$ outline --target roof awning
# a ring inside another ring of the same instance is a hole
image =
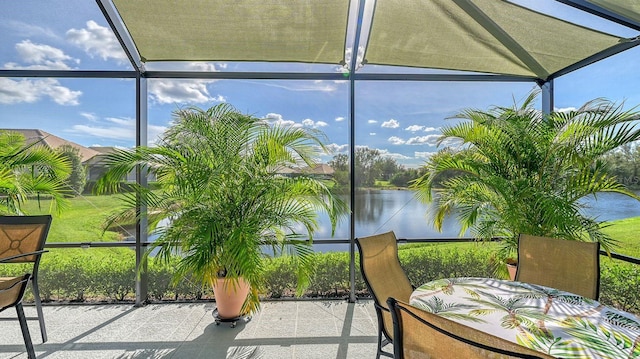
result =
[[[505,1],[485,0],[425,0],[419,1],[377,0],[365,56],[366,63],[373,64],[445,69],[533,77],[543,79],[556,72],[622,42],[622,38],[573,24]]]
[[[640,2],[637,0],[586,0],[591,3],[599,6],[612,12],[625,17],[640,24]]]
[[[143,61],[247,61],[319,63],[340,64],[344,62],[345,47],[350,0],[294,1],[278,1],[248,0],[238,1],[216,0],[163,1],[150,0],[112,0]]]
[[[512,76],[546,81],[638,45],[639,39],[627,39],[568,22],[504,0],[366,0],[364,7],[375,5],[369,28],[364,29],[358,43],[364,48],[363,64],[370,64],[461,71]],[[169,1],[147,0],[99,0],[100,3],[112,3],[116,16],[106,15],[114,22],[122,22],[122,32],[128,32],[124,47],[136,62],[175,61],[299,62],[304,63],[344,64],[348,43],[349,29],[366,22],[359,16],[353,16],[354,0],[297,1],[293,0],[245,0],[241,1],[213,0]],[[622,11],[630,19],[640,18],[640,4],[635,0],[557,0],[569,3],[579,1],[584,4],[588,1]]]

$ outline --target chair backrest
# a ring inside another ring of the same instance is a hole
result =
[[[389,297],[393,297],[403,300],[408,301],[413,290],[413,288],[403,269],[400,264],[398,254],[397,239],[393,231],[385,233],[366,237],[357,238],[356,243],[358,247],[360,259],[360,269],[369,291],[377,305],[383,308],[388,308],[386,302]],[[391,316],[388,311],[383,311],[381,314],[384,323],[383,327],[388,338],[393,338],[393,326]]]
[[[600,272],[599,252],[600,246],[598,242],[587,242],[535,236],[523,234],[519,235],[518,253],[518,268],[516,274],[517,281],[541,285],[569,292],[593,299],[598,299],[599,292]]]
[[[467,359],[506,358],[552,359],[553,357],[507,340],[492,335],[415,307],[394,298],[389,298],[388,303],[393,320],[394,328],[394,359],[414,359],[463,358]]]
[[[0,281],[0,312],[21,302],[24,295],[25,290],[30,278],[30,274],[25,274],[24,276],[12,278],[8,280]]]
[[[52,219],[51,215],[42,215],[38,216],[0,216],[0,259],[32,252],[41,251],[44,247]],[[31,255],[13,259],[11,263],[31,263],[39,261],[40,255]]]

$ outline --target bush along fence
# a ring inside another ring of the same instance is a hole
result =
[[[74,250],[55,250],[44,255],[40,268],[40,290],[45,302],[63,303],[67,302],[102,303],[130,302],[134,300],[135,286],[135,259],[130,249],[114,248],[108,251]],[[469,276],[474,277],[493,277],[494,270],[491,258],[492,251],[481,245],[462,248],[412,244],[400,246],[399,258],[411,282],[417,285],[440,278]],[[640,313],[640,292],[634,289],[640,287],[640,266],[603,257],[601,264],[601,302],[631,312]],[[350,289],[349,278],[349,254],[345,252],[315,253],[315,275],[303,298],[338,299],[347,298]],[[148,298],[150,302],[175,301],[214,300],[211,288],[188,280],[172,283],[172,264],[162,265],[151,260],[148,264]],[[267,273],[266,291],[262,297],[266,300],[278,300],[294,298],[296,278],[291,268],[290,259],[285,256],[267,261],[265,269]],[[366,286],[356,265],[356,276],[355,289],[357,298],[369,298]],[[19,274],[26,270],[16,263],[3,270],[7,274]],[[24,300],[32,301],[32,294],[29,290]]]

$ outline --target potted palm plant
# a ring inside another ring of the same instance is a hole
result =
[[[106,158],[108,170],[96,184],[99,191],[116,191],[121,184],[121,179],[138,165],[156,176],[160,190],[153,190],[133,184],[133,192],[123,193],[126,209],[112,217],[110,221],[131,221],[137,204],[146,205],[150,227],[159,235],[147,254],[157,250],[157,259],[167,261],[178,256],[174,280],[191,278],[213,287],[220,317],[229,318],[253,312],[259,308],[259,296],[264,286],[264,259],[270,255],[292,254],[298,276],[297,291],[300,295],[308,284],[312,271],[312,237],[318,226],[317,217],[319,210],[327,213],[333,229],[346,210],[345,204],[331,192],[327,182],[311,176],[284,176],[282,169],[315,165],[319,154],[326,150],[321,132],[301,127],[271,125],[261,119],[240,113],[228,104],[221,104],[205,110],[194,107],[174,111],[174,124],[163,135],[156,146],[141,146],[131,150],[119,150]],[[240,307],[223,313],[224,300],[232,294],[241,294]]]
[[[532,92],[521,106],[496,107],[487,111],[469,109],[454,117],[464,121],[444,128],[440,143],[458,142],[459,148],[445,147],[425,163],[427,173],[413,183],[421,199],[431,204],[433,223],[440,230],[445,217],[454,212],[461,225],[461,234],[468,230],[476,238],[484,240],[501,238],[501,244],[496,256],[500,265],[516,255],[518,235],[522,233],[573,240],[598,241],[608,252],[616,242],[600,230],[607,224],[585,213],[582,199],[603,192],[616,192],[636,199],[640,198],[607,172],[607,165],[601,157],[620,146],[634,142],[640,137],[637,127],[638,113],[602,99],[593,100],[576,110],[553,112],[545,115],[533,107],[538,92]],[[506,274],[506,266],[498,266],[500,274]]]

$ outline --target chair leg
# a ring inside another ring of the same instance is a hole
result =
[[[32,287],[34,295],[35,304],[40,328],[42,340],[43,343],[47,342],[48,339],[45,325],[43,313],[41,300],[38,285],[37,276],[33,276]]]
[[[378,335],[378,339],[377,352],[376,359],[380,359],[381,356],[389,357],[390,358],[394,358],[394,355],[390,353],[383,351],[382,348],[391,343],[386,337],[383,333],[382,324],[381,325],[379,321]]]
[[[23,310],[22,303],[18,303],[16,306],[17,313],[20,324],[23,337],[27,351],[28,357],[30,359],[36,359],[36,357],[34,349],[27,324],[27,321]]]

